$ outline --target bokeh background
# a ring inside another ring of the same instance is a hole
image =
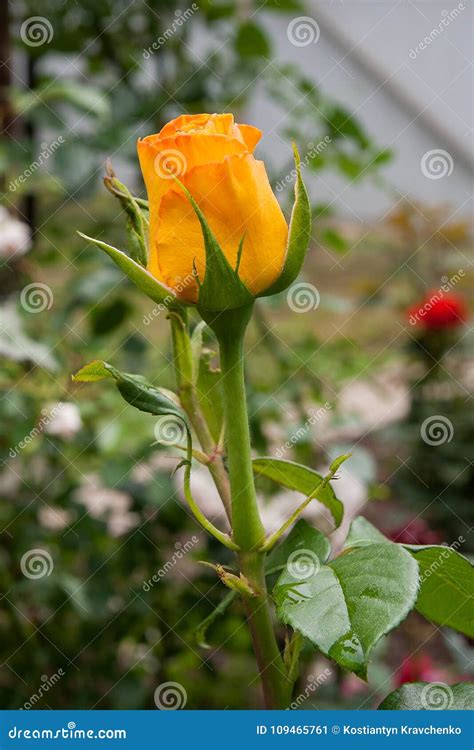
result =
[[[125,248],[127,240],[124,214],[102,184],[106,158],[137,196],[145,196],[136,158],[136,141],[181,113],[230,111],[265,131],[259,149],[285,211],[292,203],[292,139],[298,144],[314,207],[312,243],[303,276],[290,292],[261,302],[249,334],[248,391],[254,449],[326,468],[331,458],[349,450],[353,454],[337,483],[346,507],[345,527],[332,538],[336,549],[352,517],[361,512],[393,539],[410,543],[447,542],[473,555],[473,339],[469,321],[472,292],[472,5],[417,2],[196,1],[54,0],[0,2],[0,295],[0,498],[0,705],[4,708],[153,708],[156,687],[171,680],[185,687],[188,708],[253,708],[260,700],[249,636],[236,602],[206,628],[202,624],[226,593],[197,561],[223,554],[199,532],[183,506],[178,478],[172,476],[177,451],[156,442],[154,418],[134,411],[109,386],[73,385],[70,376],[89,360],[101,357],[167,388],[173,384],[167,321],[75,229]],[[368,708],[405,680],[455,681],[472,679],[473,643],[412,616],[375,651],[368,684],[344,674],[308,650],[296,694],[298,707]],[[295,496],[261,485],[265,521],[270,528],[294,505]],[[197,469],[192,482],[200,503],[218,524],[220,509],[205,473]],[[308,516],[329,532],[329,520],[312,507]]]

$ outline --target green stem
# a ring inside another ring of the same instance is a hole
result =
[[[198,438],[200,445],[208,460],[207,465],[224,506],[229,522],[231,521],[231,500],[229,479],[219,450],[214,441],[201,409],[193,380],[192,361],[189,338],[187,334],[187,322],[185,314],[170,313],[173,349],[173,355],[177,385],[181,403]]]
[[[244,374],[243,339],[252,310],[251,306],[221,313],[208,321],[219,341],[224,401],[227,452],[232,501],[232,538],[241,550],[238,556],[241,571],[257,595],[253,597],[243,597],[262,683],[266,707],[274,709],[287,707],[291,699],[291,687],[277,642],[271,617],[270,604],[265,581],[264,565],[265,555],[261,549],[265,536],[265,532],[259,513],[252,471],[250,437],[246,401]]]

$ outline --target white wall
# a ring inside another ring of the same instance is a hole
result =
[[[394,148],[395,157],[384,173],[402,194],[432,204],[450,202],[463,216],[472,212],[473,120],[473,77],[472,62],[473,40],[473,4],[467,0],[416,2],[376,1],[324,2],[313,0],[307,5],[320,30],[318,42],[299,47],[292,45],[287,36],[288,16],[261,15],[276,37],[275,54],[278,60],[299,63],[326,93],[339,100],[358,117],[380,145]],[[312,187],[313,195],[321,200],[332,200],[341,212],[353,218],[375,217],[389,208],[394,199],[368,182],[348,187],[345,181],[324,175]],[[285,116],[258,96],[249,109],[249,117],[267,132],[262,145],[262,153],[273,156],[282,150],[282,145],[272,132],[276,117]],[[430,149],[444,149],[454,161],[451,174],[438,179],[427,178],[421,170],[421,158]],[[425,50],[418,45],[435,30]]]

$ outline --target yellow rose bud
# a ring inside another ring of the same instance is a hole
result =
[[[253,151],[261,136],[261,131],[251,125],[236,125],[232,114],[181,115],[166,125],[159,133],[138,141],[138,153],[150,203],[150,227],[148,271],[159,281],[175,291],[178,297],[189,302],[198,302],[199,289],[194,268],[202,284],[205,276],[205,248],[200,222],[192,205],[175,178],[179,179],[197,203],[231,267],[236,269],[240,242],[244,237],[238,272],[241,280],[254,296],[264,292],[277,280],[284,266],[288,233],[287,224],[269,183],[264,164],[254,158]]]

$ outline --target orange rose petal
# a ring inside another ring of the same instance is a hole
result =
[[[262,136],[262,131],[254,126],[242,124],[240,125],[236,125],[235,128],[239,130],[243,140],[249,152],[252,153],[260,140]]]
[[[181,179],[199,205],[230,263],[235,267],[240,239],[245,234],[239,275],[254,295],[268,288],[280,274],[284,262],[288,230],[285,219],[269,183],[263,162],[256,161],[251,154],[228,156],[223,162],[200,165],[186,173]],[[188,301],[197,301],[197,285],[190,277],[195,259],[199,276],[203,280],[205,271],[205,251],[199,222],[187,199],[179,188],[175,186],[161,200],[156,233],[151,233],[149,270],[179,292]],[[183,279],[189,282],[185,290],[178,288],[183,285]]]

